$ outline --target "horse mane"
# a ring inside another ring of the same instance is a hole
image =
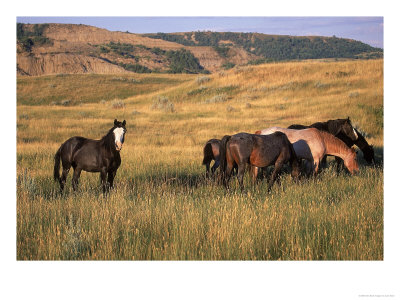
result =
[[[341,140],[340,139],[335,137],[334,135],[327,132],[321,131],[319,131],[320,135],[324,142],[327,152],[335,153],[339,154],[343,153],[345,157],[346,156],[352,152],[350,148]]]
[[[108,131],[106,135],[103,136],[100,140],[106,147],[107,148],[113,149],[114,145],[113,135],[113,131],[116,127],[114,126]]]

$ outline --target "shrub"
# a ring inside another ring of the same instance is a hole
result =
[[[166,112],[175,112],[174,104],[171,102],[170,102],[168,98],[164,96],[159,96],[153,100],[153,103],[151,107],[152,110],[160,110]]]
[[[71,100],[63,100],[62,102],[61,100],[61,105],[65,106],[69,106],[71,104]]]
[[[210,81],[210,77],[206,76],[201,76],[196,78],[196,83],[199,84],[203,84]]]
[[[233,112],[237,110],[233,107],[229,105],[226,107],[227,112]]]
[[[228,62],[222,65],[222,67],[226,70],[230,69],[236,66],[235,65],[235,64],[231,62]]]
[[[226,94],[217,94],[219,95],[215,95],[213,98],[209,99],[206,100],[205,103],[217,103],[226,102],[228,99]]]
[[[123,100],[116,99],[112,101],[112,108],[115,109],[120,109],[125,108],[125,102],[124,104]]]

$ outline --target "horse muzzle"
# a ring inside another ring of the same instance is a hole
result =
[[[122,143],[118,142],[116,142],[115,145],[117,151],[121,151],[122,147]]]

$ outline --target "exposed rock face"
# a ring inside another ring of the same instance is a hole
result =
[[[75,54],[60,53],[56,54],[43,54],[34,56],[30,55],[19,55],[17,61],[18,66],[17,71],[19,75],[29,75],[34,76],[47,74],[46,75],[65,73],[69,74],[90,73],[106,74],[111,73],[130,73],[121,67],[109,63],[100,59],[83,55]]]
[[[117,64],[140,64],[152,70],[157,69],[162,71],[168,69],[168,61],[153,54],[149,49],[158,48],[166,51],[184,48],[192,52],[199,61],[200,65],[212,72],[218,71],[228,59],[220,57],[212,47],[204,46],[185,46],[172,42],[145,37],[137,34],[110,31],[92,26],[65,24],[50,24],[43,30],[43,36],[49,38],[51,43],[40,45],[34,45],[30,51],[26,51],[18,44],[17,63],[17,74],[22,75],[29,75],[33,76],[42,75],[64,73],[76,74],[81,73],[124,73],[129,72]],[[110,42],[130,44],[134,46],[141,45],[135,54],[135,58],[118,57],[105,53],[101,53],[97,45],[109,44]],[[231,48],[228,61],[238,64],[244,64],[257,57],[239,48]],[[24,30],[33,31],[33,25],[24,25]]]

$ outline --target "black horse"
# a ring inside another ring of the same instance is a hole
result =
[[[347,119],[342,119],[330,120],[326,122],[319,122],[312,124],[308,126],[302,125],[292,125],[287,128],[292,129],[298,129],[313,128],[330,133],[341,140],[350,148],[354,145],[357,145],[362,152],[363,152],[364,158],[368,163],[375,163],[375,159],[373,147],[367,143],[367,142],[360,132],[352,126],[349,116]],[[338,164],[341,160],[340,158],[336,158]]]
[[[77,136],[69,139],[63,143],[55,154],[54,179],[60,183],[61,192],[63,191],[68,173],[71,167],[74,169],[72,184],[73,190],[77,189],[79,177],[82,170],[89,172],[101,172],[101,181],[104,194],[113,186],[113,181],[117,171],[121,163],[120,151],[124,142],[124,138],[126,131],[126,121],[120,122],[115,119],[114,125],[102,139],[98,140],[93,140]],[[59,173],[60,165],[60,160],[62,163],[62,173],[61,178]]]
[[[253,178],[253,181],[256,181],[257,177],[258,168],[274,165],[274,170],[271,176],[268,186],[268,190],[270,190],[274,182],[282,167],[285,163],[290,162],[292,170],[292,177],[297,178],[299,175],[299,167],[298,160],[292,145],[285,134],[281,132],[276,132],[269,135],[260,135],[245,133],[239,133],[232,136],[224,136],[221,142],[221,151],[220,155],[221,165],[221,179],[227,189],[229,181],[234,164],[238,164],[238,181],[243,192],[243,178],[247,163],[251,166]]]

